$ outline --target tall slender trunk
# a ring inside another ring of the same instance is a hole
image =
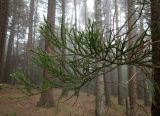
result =
[[[151,35],[153,36],[151,36],[153,44],[152,46],[152,50],[153,54],[152,57],[153,65],[159,65],[160,63],[160,49],[159,51],[160,45],[160,25],[159,27],[160,21],[160,1],[158,0],[151,0]],[[154,68],[153,71],[153,76],[154,84],[153,82],[154,87],[154,91],[152,104],[151,111],[152,116],[159,116],[160,114],[160,68]]]
[[[15,58],[16,56],[15,61],[15,70],[17,70],[18,63],[19,59],[18,54],[19,56],[18,52],[19,46],[19,37],[20,25],[18,23],[17,27],[17,31],[16,35],[17,33],[16,37],[17,37],[16,43],[16,47]]]
[[[74,16],[75,19],[74,20],[75,30],[77,30],[77,0],[74,0],[74,6],[75,12],[74,10],[75,15],[74,13],[75,18]]]
[[[135,67],[133,66],[128,66],[128,74],[129,86],[128,84],[129,88],[129,95],[130,105],[131,113],[130,111],[130,116],[137,116],[137,99],[136,84]],[[132,29],[129,34],[128,37],[128,39],[130,39],[134,37],[135,33],[135,28],[133,28],[132,27],[134,23],[136,19],[135,18],[135,14],[133,14],[135,10],[135,0],[127,0],[128,9],[128,29],[131,29],[132,28]],[[132,40],[129,41],[129,47],[132,43],[132,42],[136,41],[132,39]],[[130,17],[132,18],[129,19],[129,17]]]
[[[84,15],[85,27],[87,27],[87,0],[85,0],[83,1],[84,5]],[[90,85],[90,84],[89,82],[86,86],[87,96],[90,96],[90,89],[89,91],[90,87],[89,89]]]
[[[27,67],[26,74],[29,79],[33,81],[33,77],[32,73],[33,75],[32,66],[32,58],[30,50],[34,49],[33,48],[33,24],[34,12],[35,2],[36,1],[32,0],[30,2],[30,8],[29,17],[28,22],[29,20],[28,24],[29,22],[28,27],[29,31],[28,34],[27,49],[26,53],[27,51]]]
[[[38,101],[37,106],[44,107],[51,107],[55,105],[54,99],[53,96],[53,90],[51,89],[48,90],[43,92],[42,91],[41,96],[39,102]],[[48,0],[48,10],[47,19],[50,23],[52,26],[52,31],[54,31],[55,27],[55,18],[56,4],[56,0]],[[50,52],[49,44],[47,39],[45,39],[45,50],[47,53],[51,53]],[[46,80],[47,79],[49,78],[49,74],[47,70],[45,68],[43,72],[43,76]]]
[[[124,105],[123,93],[122,82],[123,81],[122,78],[122,73],[121,75],[122,69],[121,71],[122,67],[123,66],[118,65],[117,67],[118,75],[118,87],[117,85],[118,89],[117,87],[118,91],[118,104],[120,105]],[[119,25],[119,15],[118,4],[118,0],[115,0],[115,10],[116,22],[115,20],[116,24],[116,33],[118,37]]]
[[[98,76],[99,75],[96,79],[96,116],[105,116],[105,99],[104,92],[105,94],[104,89],[104,80],[102,72],[99,72]],[[102,20],[101,5],[101,0],[95,0],[95,12],[96,26],[99,31],[100,33],[102,29]],[[102,62],[97,62],[96,65],[96,67],[100,67],[102,66]]]
[[[33,50],[36,46],[35,45],[36,38],[37,28],[38,23],[37,25],[38,21],[37,23],[38,19],[38,4],[39,0],[36,0],[35,2],[34,11],[34,15],[33,20],[34,18],[33,27],[33,44],[32,42],[33,46],[32,44]]]
[[[123,83],[122,74],[122,66],[118,66],[118,104],[120,105],[124,105],[124,94],[123,96],[124,92],[123,94],[123,88],[122,81]]]
[[[13,7],[13,14],[11,26],[10,34],[8,42],[7,54],[5,66],[4,73],[4,82],[7,83],[11,83],[11,79],[10,74],[11,74],[13,70],[12,67],[13,69],[12,64],[12,59],[13,51],[14,43],[14,39],[16,31],[15,31],[17,20],[16,22],[17,16],[16,12],[17,14],[17,6],[15,4],[15,0],[12,2],[14,2]]]
[[[110,96],[111,90],[111,82],[110,84],[111,78],[111,72],[106,72],[111,69],[107,67],[105,67],[104,70],[104,83],[105,97],[105,102],[106,106],[111,106],[111,96],[110,98],[111,94]],[[105,22],[103,22],[107,29],[104,31],[106,31],[106,35],[104,36],[107,36],[103,39],[107,39],[105,40],[109,39],[110,36],[108,32],[110,30],[111,26],[111,22],[110,17],[111,17],[111,13],[110,12],[111,8],[110,4],[111,6],[111,1],[109,0],[104,0],[103,3],[103,9],[105,20]]]
[[[7,27],[7,23],[8,19],[7,21],[8,15],[8,8],[9,0],[0,0],[0,18],[1,16],[0,21],[0,67],[1,65],[0,72],[0,82],[4,81],[3,80],[3,78],[2,73],[4,69],[3,70],[4,66],[4,53],[5,49],[4,51],[5,47],[5,43],[6,35]]]
[[[144,105],[146,106],[150,106],[151,104],[151,98],[150,100],[151,97],[149,89],[149,86],[148,81],[150,80],[145,79],[143,80],[144,90]]]

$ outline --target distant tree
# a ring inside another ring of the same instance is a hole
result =
[[[77,0],[74,0],[74,24],[76,31],[77,29]]]
[[[30,8],[29,12],[28,25],[28,29],[29,33],[28,31],[28,37],[26,49],[27,51],[26,50],[27,55],[26,59],[27,63],[26,62],[27,67],[26,70],[26,74],[27,78],[31,78],[29,79],[33,80],[33,76],[32,65],[32,58],[30,50],[33,50],[33,26],[34,14],[35,0],[31,0],[30,2],[30,6],[29,10]]]
[[[25,69],[26,65],[26,43],[22,41],[24,41],[25,40],[27,28],[28,28],[28,14],[29,12],[28,3],[25,2],[25,0],[17,0],[16,4],[17,8],[17,14],[16,12],[17,17],[16,22],[17,20],[16,31],[16,35],[15,40],[16,38],[16,44],[15,44],[16,46],[14,52],[15,50],[14,55],[14,59],[12,63],[14,65],[14,69],[15,71],[21,69],[22,69],[23,72],[27,70]]]
[[[96,75],[98,75],[96,79],[96,116],[104,116],[105,114],[105,101],[104,82],[103,74],[104,73],[100,72]],[[101,0],[96,0],[95,3],[95,11],[96,27],[99,32],[103,31],[102,30],[102,17]],[[96,67],[101,67],[103,63],[104,62],[97,62],[96,65]],[[99,56],[95,56],[95,58],[96,58]],[[94,59],[96,60],[98,59]]]
[[[36,0],[34,10],[34,17],[33,22],[34,20],[33,25],[33,49],[37,47],[36,42],[36,41],[38,34],[38,25],[40,21],[39,19],[38,6],[40,1],[38,0]]]
[[[2,75],[3,67],[4,63],[3,65],[4,60],[4,56],[5,42],[7,27],[7,23],[8,19],[7,21],[8,15],[8,8],[9,0],[0,0],[0,18],[1,16],[0,21],[0,67],[1,65],[0,72],[0,81],[1,83],[3,79]]]
[[[85,0],[83,1],[84,7],[84,19],[85,23],[84,23],[86,28],[88,19],[87,16],[88,18],[87,14],[88,16],[87,7],[88,9],[87,4],[87,0]],[[89,87],[90,84],[87,84],[86,89],[87,87],[87,96],[91,95],[90,94],[90,87],[89,89],[90,85]]]
[[[130,107],[131,111],[130,112],[130,116],[137,116],[137,101],[136,82],[135,66],[130,65],[129,67],[128,65],[128,74],[129,86],[128,84],[129,89],[129,93]],[[137,41],[135,39],[137,38],[131,39],[132,38],[135,36],[135,27],[133,28],[131,27],[136,25],[134,24],[136,20],[135,15],[135,0],[127,0],[128,12],[128,29],[131,29],[132,28],[131,32],[128,35],[129,42],[129,46],[133,44],[133,42]],[[132,57],[130,56],[129,56],[127,57]],[[131,53],[132,55],[132,50]]]
[[[61,19],[62,17],[61,22],[61,37],[64,43],[65,42],[66,44],[66,38],[65,27],[65,23],[66,15],[65,17],[66,9],[66,1],[64,0],[61,1],[62,6],[61,10],[62,8],[62,15]],[[69,95],[68,94],[68,91],[65,91],[65,89],[62,90],[62,95],[65,96]],[[62,48],[64,53],[63,52],[64,58],[65,60],[66,50],[65,48],[64,48]],[[65,62],[62,62],[62,66],[65,67],[66,67]]]
[[[104,0],[103,3],[103,9],[102,9],[104,13],[103,12],[105,19],[103,23],[106,27],[107,29],[105,30],[106,32],[104,39],[108,39],[109,37],[108,31],[110,30],[111,26],[111,19],[110,21],[111,17],[111,12],[110,14],[111,6],[111,1],[109,0]],[[107,106],[111,106],[111,94],[110,96],[111,90],[111,84],[113,83],[110,83],[111,79],[110,81],[111,77],[111,72],[106,72],[111,69],[107,67],[104,69],[104,83],[105,97],[106,104]]]
[[[117,82],[118,86],[117,85],[118,89],[118,104],[120,105],[124,105],[123,91],[122,84],[123,79],[122,76],[122,66],[118,65],[117,67],[118,73],[118,84]],[[116,36],[120,35],[119,34],[118,30],[119,32],[119,9],[118,2],[119,4],[118,0],[115,0],[115,15],[116,19],[115,17],[116,21],[115,19],[116,29]],[[119,39],[118,37],[117,39]]]
[[[12,64],[13,54],[14,46],[14,42],[16,31],[17,19],[17,15],[18,11],[17,13],[18,7],[17,2],[18,1],[14,0],[13,1],[12,7],[13,6],[11,11],[12,11],[14,12],[11,12],[12,18],[12,20],[10,30],[10,34],[8,42],[7,54],[6,59],[4,74],[4,82],[7,83],[11,83],[11,79],[10,74],[11,74],[13,70]],[[18,3],[19,5],[19,2]]]
[[[144,73],[142,72],[144,67],[143,66],[142,70],[138,69],[137,79],[138,79],[140,75],[140,84],[139,89],[140,89],[139,93],[139,97],[144,99],[144,102],[145,106],[150,106],[151,104],[151,90],[150,92],[151,85],[149,83],[150,81]],[[144,30],[144,15],[145,14],[141,15],[140,20],[139,24],[140,22],[139,28],[140,26],[140,35],[143,34]],[[142,9],[142,4],[139,4],[140,10]],[[138,86],[137,88],[137,97],[138,95]],[[143,2],[143,0],[140,1]],[[143,44],[142,48],[144,46]]]

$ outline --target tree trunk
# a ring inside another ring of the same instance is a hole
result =
[[[106,32],[105,38],[106,40],[109,39],[110,35],[108,32],[110,30],[111,26],[111,19],[110,21],[111,13],[110,14],[111,6],[111,1],[109,0],[104,0],[103,3],[103,7],[102,5],[103,9],[102,9],[104,13],[103,17],[104,15],[105,19],[104,22],[103,22],[107,29],[105,30]],[[111,84],[113,85],[111,82],[111,72],[107,72],[107,70],[111,69],[107,67],[104,69],[104,86],[105,94],[106,106],[111,106],[111,100],[110,95],[111,97],[110,93],[111,95]]]
[[[34,19],[33,26],[33,41],[32,42],[33,46],[32,44],[33,50],[36,46],[35,45],[36,41],[35,43],[36,39],[36,36],[38,23],[39,18],[38,20],[39,17],[38,14],[39,16],[38,11],[38,6],[39,0],[37,0],[35,1],[34,10],[34,14],[33,21]],[[35,75],[35,74],[34,73],[34,75]]]
[[[16,38],[17,36],[16,45],[16,49],[15,58],[16,56],[15,63],[15,70],[17,70],[17,68],[19,60],[19,55],[18,57],[19,53],[18,55],[19,43],[19,36],[20,28],[20,24],[18,24],[17,29]]]
[[[136,76],[137,74],[136,79],[137,83],[136,81],[137,85],[137,97],[138,99],[142,99],[143,101],[144,95],[144,82],[142,81],[145,81],[143,77],[143,75],[140,69],[136,67],[136,72],[137,72]]]
[[[50,107],[53,107],[54,106],[54,102],[53,98],[54,100],[53,96],[52,92],[53,93],[52,89],[45,91],[41,93],[41,96],[39,102],[37,104],[38,107],[48,107],[46,108]]]
[[[98,76],[99,75],[96,79],[96,116],[105,116],[105,99],[104,92],[105,94],[104,89],[104,80],[102,72],[99,72]],[[95,16],[97,29],[101,32],[102,28],[102,21],[101,6],[101,0],[95,0]],[[102,62],[97,62],[96,65],[96,67],[100,67],[102,66]]]
[[[116,73],[118,72],[117,69],[115,69],[111,71],[111,94],[116,97],[117,97],[117,84],[118,86],[117,78],[118,74]]]
[[[6,36],[7,26],[8,18],[7,20],[8,16],[8,6],[9,0],[0,0],[0,67],[1,65],[0,72],[0,82],[4,81],[3,80],[2,73],[4,65],[4,53],[5,49],[4,51],[5,47],[5,40]]]
[[[123,91],[123,87],[122,83],[123,81],[122,76],[122,72],[121,74],[122,70],[121,71],[122,67],[123,66],[118,66],[118,104],[120,105],[124,105],[124,97],[123,93],[124,95]]]
[[[118,74],[118,87],[117,85],[118,89],[118,104],[120,105],[124,105],[123,93],[122,82],[123,81],[122,78],[121,69],[122,67],[118,65],[117,67],[119,68],[117,68]],[[118,37],[119,25],[119,17],[118,4],[118,0],[115,0],[115,8],[116,22],[115,20],[116,24],[116,34]]]
[[[84,5],[84,15],[85,27],[87,27],[87,0],[85,0],[83,1]],[[88,96],[90,96],[90,84],[89,82],[86,86],[87,97]]]
[[[33,81],[33,75],[32,64],[32,60],[31,51],[29,50],[33,50],[33,26],[34,12],[35,1],[33,0],[31,0],[30,2],[30,6],[29,19],[28,18],[29,23],[28,26],[29,30],[28,35],[27,48],[27,52],[26,50],[27,54],[27,67],[26,74],[28,78],[32,81]]]
[[[143,82],[144,82],[143,86],[144,84],[144,102],[145,106],[150,106],[151,104],[150,94],[148,82],[145,78]]]
[[[75,30],[77,30],[77,0],[74,0],[74,7],[75,11],[73,12],[75,13],[74,16],[75,16],[74,19],[75,17],[74,22]]]
[[[137,101],[136,82],[135,71],[135,67],[133,66],[128,66],[128,74],[129,86],[128,84],[129,88],[129,95],[130,105],[131,113],[130,111],[130,116],[137,116]],[[133,14],[135,10],[135,0],[129,0],[127,1],[128,7],[128,29],[131,29],[132,28],[132,29],[128,35],[128,39],[130,39],[134,37],[135,33],[135,28],[133,28],[132,27],[134,23],[136,19],[135,18],[135,14]],[[132,40],[129,41],[129,47],[132,43],[132,42],[136,41],[132,39]],[[130,16],[130,20],[129,18]]]
[[[14,0],[13,3],[14,1],[13,8],[13,14],[11,26],[10,34],[8,42],[7,54],[5,66],[4,73],[4,82],[7,83],[11,83],[11,79],[10,75],[13,70],[12,67],[12,58],[14,41],[15,34],[16,30],[15,32],[16,26],[16,24],[17,20],[16,22],[17,16],[16,17],[17,13],[16,15],[17,11],[17,5],[14,3],[17,1]]]
[[[151,0],[151,35],[153,36],[151,36],[153,44],[152,49],[153,54],[152,57],[153,65],[159,65],[160,63],[160,41],[159,43],[160,39],[160,25],[159,27],[160,21],[160,1],[158,0]],[[160,114],[160,68],[154,68],[153,71],[154,88],[153,100],[152,103],[151,112],[152,116],[159,116]]]
[[[111,87],[109,86],[110,72],[107,72],[107,68],[104,69],[104,90],[105,90],[105,100],[106,100],[106,106],[111,106],[111,98],[110,98],[110,91],[109,91],[109,87]],[[106,72],[107,72],[107,73]]]
[[[53,97],[53,93],[52,88],[51,90],[47,90],[47,91],[41,93],[41,96],[39,102],[36,104],[40,107],[50,107],[55,105]],[[56,4],[56,0],[48,0],[48,9],[47,20],[49,21],[52,26],[52,31],[54,31],[55,27],[55,18]],[[49,44],[47,39],[45,39],[45,51],[49,53],[50,53],[50,51]],[[49,76],[48,72],[45,68],[43,74],[45,79],[48,79],[49,77]]]

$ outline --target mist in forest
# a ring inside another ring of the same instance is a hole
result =
[[[89,116],[160,116],[160,90],[160,71],[159,67],[160,61],[160,41],[160,2],[152,0],[0,0],[0,88],[0,116]]]

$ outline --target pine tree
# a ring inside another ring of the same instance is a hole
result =
[[[160,63],[160,49],[159,51],[160,44],[159,39],[160,41],[160,25],[159,27],[160,21],[160,1],[158,0],[151,0],[151,36],[153,44],[152,46],[152,50],[153,54],[152,59],[154,65],[159,65]],[[160,113],[160,98],[159,100],[160,96],[160,69],[159,67],[155,67],[153,70],[153,78],[154,82],[153,84],[154,88],[153,99],[151,109],[151,115],[154,116],[158,116]]]
[[[37,106],[44,107],[51,107],[55,105],[53,97],[53,93],[52,89],[49,89],[49,90],[42,92],[41,95],[39,102],[38,101]],[[56,4],[56,0],[48,0],[48,11],[47,18],[48,22],[52,25],[52,30],[54,33],[55,25],[55,18]],[[43,77],[48,80],[53,81],[51,80],[50,79],[49,74],[47,70],[48,69],[44,69],[43,73]],[[49,43],[47,39],[45,39],[45,50],[48,54],[49,53],[51,52],[49,47]]]
[[[11,55],[13,55],[14,41],[15,36],[16,32],[17,18],[17,12],[18,14],[17,9],[18,9],[17,6],[16,0],[13,0],[13,8],[12,12],[13,10],[12,17],[12,21],[11,26],[9,39],[8,43],[7,54],[5,67],[4,74],[4,82],[9,83],[11,83],[11,79],[10,74],[11,74],[13,70],[12,63],[13,56]]]
[[[1,65],[0,72],[0,82],[4,81],[3,80],[2,74],[4,62],[4,56],[5,42],[7,27],[7,23],[8,19],[7,21],[8,15],[8,8],[9,0],[1,0],[0,3],[0,18],[1,16],[0,21],[0,67]]]

